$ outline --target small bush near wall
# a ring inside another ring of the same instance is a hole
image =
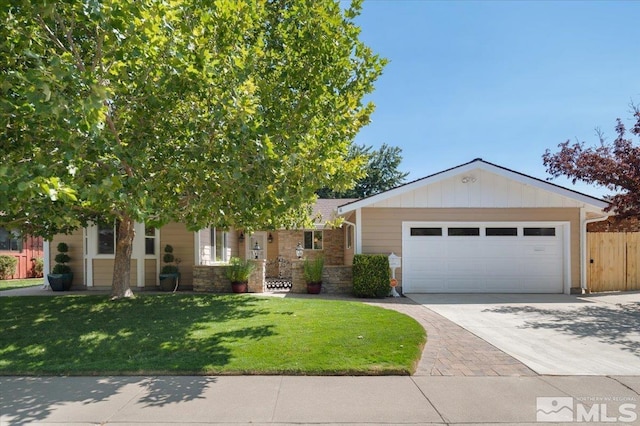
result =
[[[353,292],[356,297],[372,297],[381,298],[387,296],[390,291],[390,283],[389,262],[387,256],[383,255],[365,255],[359,254],[354,256],[353,265]]]
[[[2,255],[4,256],[0,256],[0,279],[7,279],[14,275],[16,271],[17,262],[17,258],[10,256],[6,256]]]

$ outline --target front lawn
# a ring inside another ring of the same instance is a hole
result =
[[[0,374],[212,374],[279,374],[356,375],[409,374],[414,371],[426,339],[424,329],[413,319],[398,312],[354,302],[233,295],[141,295],[131,300],[109,301],[108,296],[0,297]]]
[[[30,287],[44,284],[44,278],[32,278],[30,279],[20,279],[4,280],[0,280],[0,291],[8,290],[25,287]]]

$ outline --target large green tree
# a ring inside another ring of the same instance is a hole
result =
[[[359,29],[354,23],[362,4],[356,0],[345,10],[337,0],[97,0],[54,2],[45,0],[10,0],[0,11],[0,225],[47,237],[69,231],[98,220],[118,221],[112,297],[130,296],[129,271],[135,220],[156,226],[172,221],[185,222],[192,230],[204,227],[280,227],[301,223],[318,187],[344,189],[360,177],[362,159],[347,157],[348,148],[360,128],[367,124],[373,105],[363,103],[385,63],[359,40]]]
[[[323,188],[318,191],[318,196],[322,198],[362,198],[377,194],[401,185],[405,180],[409,173],[400,171],[399,167],[402,161],[401,147],[393,147],[383,143],[379,149],[375,150],[370,146],[360,145],[351,145],[348,156],[352,159],[365,158],[366,162],[363,169],[364,175],[358,179],[354,186],[345,190],[334,190],[330,188]]]

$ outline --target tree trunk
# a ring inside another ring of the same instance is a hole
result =
[[[111,300],[128,297],[133,297],[133,293],[130,288],[131,259],[132,255],[133,241],[135,236],[134,221],[129,216],[125,216],[120,219],[119,225],[117,230],[115,256],[111,296]]]

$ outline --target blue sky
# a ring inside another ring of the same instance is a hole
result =
[[[410,173],[409,181],[479,158],[543,179],[548,177],[540,157],[547,148],[556,150],[558,144],[568,139],[584,141],[590,146],[598,143],[594,130],[599,127],[611,141],[615,138],[614,127],[618,116],[628,125],[632,123],[630,103],[640,104],[640,1],[477,1],[365,0],[362,13],[356,22],[362,28],[361,39],[377,53],[390,60],[372,95],[367,98],[377,105],[370,124],[356,138],[357,143],[377,147],[384,143],[403,148],[402,170]],[[573,186],[564,178],[553,182],[596,196],[602,196],[607,190],[587,185]]]

